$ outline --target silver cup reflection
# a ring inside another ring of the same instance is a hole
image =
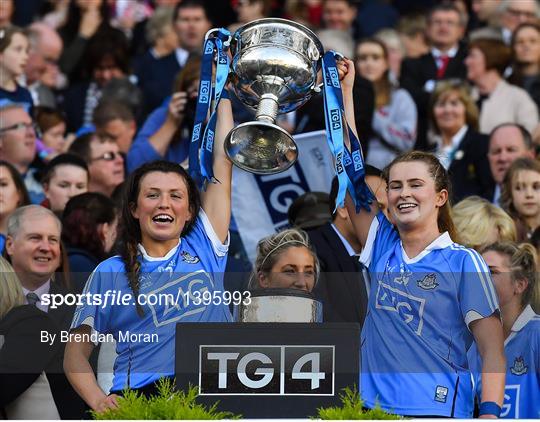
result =
[[[231,41],[232,65],[232,85],[237,96],[246,105],[256,111],[256,120],[239,125],[228,134],[225,143],[226,153],[235,165],[249,172],[260,174],[271,174],[284,171],[294,164],[298,154],[296,144],[289,133],[275,124],[277,115],[295,110],[301,106],[309,99],[316,88],[317,76],[324,51],[322,45],[314,33],[306,27],[288,20],[271,18],[253,21],[241,27],[234,34]]]
[[[245,302],[240,305],[239,309],[238,320],[242,322],[300,322],[309,323],[322,322],[322,303],[314,298],[312,294],[301,290],[280,288],[274,288],[270,289],[261,289],[251,290],[251,294],[249,303]]]

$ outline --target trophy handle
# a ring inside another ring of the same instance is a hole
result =
[[[316,93],[320,93],[322,90],[324,86],[324,83],[322,82],[318,84],[316,84],[312,87],[312,91]],[[341,53],[334,51],[333,51],[336,61],[340,61],[345,60],[345,56]]]
[[[206,32],[204,39],[205,41],[212,36],[220,32],[221,28],[213,28]],[[224,46],[226,47],[230,46],[231,41],[232,37],[230,34],[225,42],[224,40]]]

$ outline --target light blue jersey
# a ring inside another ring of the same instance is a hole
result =
[[[531,306],[527,306],[515,322],[508,337],[505,341],[505,355],[507,360],[506,379],[504,402],[500,418],[531,419],[540,419],[540,316],[534,312]],[[477,396],[480,403],[481,397],[481,360],[476,345],[473,345],[468,354],[471,369],[475,375]]]
[[[162,258],[154,258],[147,255],[143,247],[138,245],[142,254],[139,302],[143,299],[148,304],[143,305],[144,316],[138,316],[132,291],[129,286],[123,261],[117,256],[106,260],[97,267],[87,282],[83,293],[104,297],[106,291],[113,291],[117,297],[133,296],[133,300],[127,305],[117,303],[102,305],[84,305],[77,308],[72,324],[72,329],[85,324],[102,334],[112,334],[117,342],[117,356],[114,367],[114,377],[112,390],[121,390],[126,387],[137,388],[147,385],[163,376],[173,376],[175,357],[175,330],[177,322],[222,322],[233,321],[227,306],[222,304],[205,306],[202,301],[197,300],[199,292],[223,292],[223,273],[225,268],[228,245],[222,245],[202,209],[192,230],[187,236],[181,238],[179,244]]]
[[[367,407],[373,407],[378,402],[383,409],[402,415],[429,415],[462,418],[471,418],[473,411],[473,388],[466,353],[473,339],[468,327],[471,322],[491,315],[498,311],[498,302],[488,268],[479,253],[454,243],[446,232],[442,234],[417,256],[411,259],[407,257],[397,232],[383,214],[379,213],[372,222],[366,244],[360,259],[369,269],[371,277],[371,290],[368,309],[361,340],[361,395]]]

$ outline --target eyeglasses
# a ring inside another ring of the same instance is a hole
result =
[[[118,157],[122,157],[120,153],[111,151],[107,152],[106,152],[102,155],[98,157],[92,158],[91,161],[96,161],[100,160],[109,161],[113,161]]]
[[[0,133],[3,133],[8,131],[17,130],[26,130],[31,128],[37,133],[38,129],[35,125],[34,123],[21,122],[16,124],[3,128],[0,129]]]
[[[510,15],[516,18],[522,17],[524,18],[531,19],[535,19],[537,15],[533,12],[529,11],[523,11],[510,8],[508,8],[507,11]]]

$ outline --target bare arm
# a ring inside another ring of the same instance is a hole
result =
[[[91,342],[81,341],[69,341],[66,345],[64,360],[64,370],[69,381],[75,390],[92,409],[96,411],[101,412],[109,408],[117,408],[116,395],[107,396],[99,386],[93,371],[89,363],[89,358],[95,345]],[[91,329],[88,325],[83,325],[72,332],[74,333],[81,334],[91,334]]]
[[[492,316],[474,321],[470,324],[471,331],[475,339],[482,361],[482,402],[494,402],[502,407],[504,396],[506,365],[506,361],[504,353],[504,342],[502,324],[497,315]],[[483,418],[490,418],[495,416],[489,415],[484,415]]]
[[[345,118],[354,134],[358,137],[354,114],[353,88],[355,72],[354,68],[354,64],[349,58],[338,62],[338,68],[340,75],[344,75],[341,81],[343,95]],[[370,208],[370,213],[363,209],[357,214],[351,197],[347,194],[345,204],[354,227],[357,237],[362,245],[366,244],[370,226],[372,222],[379,210],[377,202],[373,201]],[[350,144],[346,136],[346,146],[350,149]]]
[[[219,104],[217,114],[216,134],[213,152],[213,168],[215,177],[220,183],[209,183],[208,187],[202,195],[202,207],[209,219],[215,232],[221,241],[225,242],[228,232],[231,214],[231,190],[232,164],[225,153],[224,146],[224,141],[228,133],[233,127],[233,120],[231,104],[229,99],[222,98]]]
[[[151,136],[147,139],[162,158],[166,154],[174,135],[181,124],[184,117],[183,113],[187,102],[187,92],[179,92],[174,93],[168,106],[167,116],[161,127]]]

